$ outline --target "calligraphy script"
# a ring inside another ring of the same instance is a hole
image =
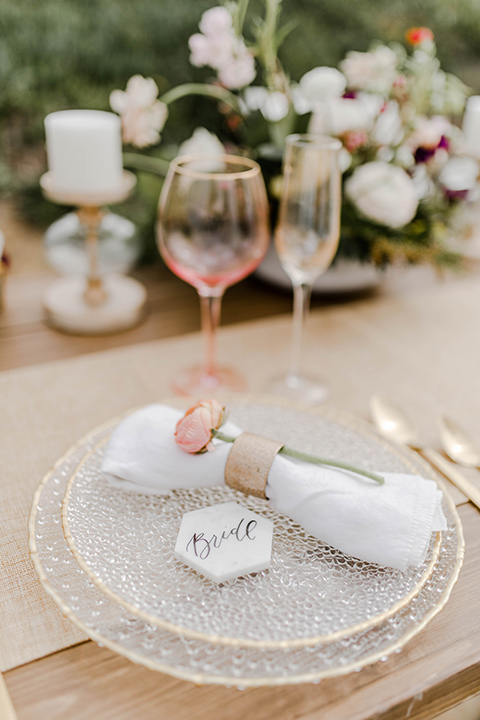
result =
[[[240,542],[246,540],[255,540],[253,533],[257,524],[257,520],[250,520],[247,522],[245,518],[241,518],[237,525],[229,530],[225,530],[220,534],[215,533],[208,539],[203,532],[194,532],[186,545],[186,551],[192,550],[196,557],[205,560],[210,554],[213,551],[220,548],[224,542],[233,538]]]

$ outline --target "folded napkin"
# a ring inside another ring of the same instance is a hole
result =
[[[315,537],[347,554],[366,561],[405,570],[410,566],[418,567],[425,560],[432,533],[447,527],[441,506],[442,494],[435,482],[411,474],[378,472],[386,479],[382,486],[366,478],[333,468],[311,464],[277,454],[268,475],[266,495],[274,509],[290,517]],[[164,405],[151,405],[132,414],[115,429],[106,449],[101,469],[110,484],[123,490],[149,494],[165,494],[173,489],[223,486],[226,460],[233,444],[214,439],[215,451],[193,456],[180,449],[174,438],[175,425],[184,413]],[[238,436],[242,431],[232,423],[227,421],[222,427],[222,434]]]

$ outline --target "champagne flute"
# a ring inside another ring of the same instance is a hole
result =
[[[243,279],[257,267],[265,256],[269,242],[268,206],[265,187],[259,165],[250,159],[236,156],[190,155],[176,158],[171,164],[160,196],[158,232],[158,246],[165,263],[174,273],[197,289],[201,304],[201,318],[206,347],[205,364],[184,371],[174,380],[172,388],[178,394],[204,396],[219,390],[241,391],[246,388],[242,376],[232,368],[219,367],[217,363],[216,340],[222,297],[227,287]]]
[[[294,294],[293,329],[290,370],[287,375],[274,381],[270,388],[274,392],[310,404],[321,402],[328,396],[328,390],[324,383],[317,379],[304,376],[301,371],[302,341],[309,310],[312,287],[317,278],[329,267],[337,250],[339,239],[341,195],[341,176],[338,156],[342,145],[337,139],[306,134],[297,134],[287,136],[283,172],[283,179],[278,221],[275,234],[275,245],[281,264],[292,281]]]

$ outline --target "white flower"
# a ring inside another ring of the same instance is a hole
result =
[[[434,77],[433,82],[434,91],[432,99],[432,105],[437,112],[449,115],[459,115],[464,111],[466,102],[466,97],[469,91],[459,78],[450,74],[446,74],[442,72],[438,72]]]
[[[178,155],[191,155],[195,154],[220,156],[225,154],[225,149],[223,145],[215,134],[211,133],[206,129],[202,127],[197,127],[190,138],[183,142],[178,149]]]
[[[121,115],[128,107],[135,107],[141,109],[149,108],[156,100],[158,95],[158,87],[152,78],[145,78],[138,74],[133,76],[128,80],[125,91],[119,90],[114,90],[110,96],[110,104],[113,110]]]
[[[442,185],[449,190],[453,192],[459,192],[472,189],[475,187],[479,171],[479,163],[472,158],[466,157],[454,157],[449,159],[442,169],[439,178]]]
[[[289,109],[289,101],[285,93],[278,91],[270,91],[263,87],[259,86],[247,87],[244,94],[244,99],[247,111],[253,112],[260,111],[266,120],[270,122],[278,122],[287,116]]]
[[[277,122],[283,119],[287,116],[289,109],[289,101],[285,93],[278,91],[272,91],[267,93],[267,95],[260,109],[265,119],[270,122]]]
[[[204,35],[200,33],[196,33],[189,38],[188,43],[191,52],[190,59],[190,63],[196,67],[202,67],[210,64],[211,53],[210,50],[210,44],[208,38]]]
[[[348,198],[366,218],[376,223],[392,228],[399,228],[409,223],[415,216],[418,205],[418,200],[412,179],[403,169],[381,161],[377,161],[358,166],[345,185],[345,191]]]
[[[395,153],[395,164],[400,166],[406,169],[413,167],[415,163],[415,159],[410,149],[404,145],[399,146]]]
[[[420,147],[428,149],[433,149],[437,148],[443,136],[448,135],[451,129],[451,125],[447,118],[438,115],[430,118],[422,116],[417,118],[415,122],[414,130],[407,139],[406,144],[413,152]]]
[[[244,94],[244,100],[247,110],[251,112],[259,111],[264,103],[268,95],[268,91],[265,87],[259,86],[252,86],[245,89]]]
[[[293,85],[291,88],[291,93],[292,101],[295,112],[299,115],[303,115],[312,111],[310,102],[306,100],[298,85]]]
[[[317,67],[304,74],[300,80],[299,85],[299,90],[312,110],[318,104],[335,97],[341,97],[346,88],[347,84],[346,78],[341,72],[334,68],[328,67]]]
[[[367,107],[361,100],[346,98],[333,98],[322,105],[322,107],[312,114],[309,126],[309,132],[316,134],[329,134],[338,136],[350,131],[368,129],[371,123],[371,118]]]
[[[432,197],[435,193],[435,187],[432,179],[424,163],[413,166],[412,172],[412,180],[417,197],[419,201]]]
[[[123,139],[125,143],[134,145],[138,147],[144,147],[155,144],[160,140],[160,133],[164,126],[168,116],[168,109],[165,103],[157,100],[158,88],[153,78],[145,78],[139,74],[129,78],[125,91],[115,90],[110,94],[110,104],[113,110],[121,116]]]
[[[388,103],[384,109],[379,115],[374,127],[372,136],[374,141],[379,145],[389,145],[396,146],[402,141],[404,133],[398,103],[393,101]]]
[[[252,82],[256,75],[254,59],[242,41],[239,41],[235,54],[224,64],[218,68],[218,77],[223,86],[229,89],[240,89],[248,85]]]
[[[342,174],[348,170],[351,165],[352,161],[352,156],[346,148],[342,147],[339,153],[339,164]]]
[[[385,98],[381,94],[369,92],[362,92],[360,91],[356,93],[356,99],[362,102],[366,107],[371,118],[373,123],[374,119],[378,117],[384,108],[385,106]]]
[[[394,152],[391,147],[384,145],[386,146],[381,146],[378,150],[376,154],[376,159],[384,162],[389,163],[394,159]]]
[[[256,74],[254,60],[243,40],[235,34],[230,12],[225,7],[214,7],[204,13],[200,23],[201,33],[196,33],[189,38],[190,60],[193,65],[198,67],[209,66],[216,70],[220,81],[224,87],[231,89],[241,89],[252,82]]]
[[[201,32],[208,36],[226,32],[233,31],[232,20],[231,14],[224,6],[218,6],[209,9],[203,13],[199,26]]]
[[[140,148],[150,146],[156,144],[160,141],[160,133],[164,126],[168,116],[168,111],[167,106],[163,103],[158,101],[149,108],[142,110],[132,108],[125,111],[121,116],[122,122],[123,139],[125,143],[134,145]]]
[[[340,63],[340,67],[347,79],[349,87],[353,89],[362,90],[384,94],[388,94],[392,84],[397,74],[397,56],[391,49],[385,46],[380,46],[370,52],[361,52],[353,51],[349,52],[344,60]]]
[[[212,36],[207,36],[197,33],[189,37],[189,47],[191,52],[190,61],[194,66],[199,67],[207,65],[218,70],[233,60],[235,50],[238,46],[238,40],[235,35],[229,33],[225,33]]]
[[[207,37],[209,45],[209,58],[208,65],[218,71],[234,61],[236,58],[246,54],[251,58],[243,41],[239,40],[234,34],[225,33]]]

